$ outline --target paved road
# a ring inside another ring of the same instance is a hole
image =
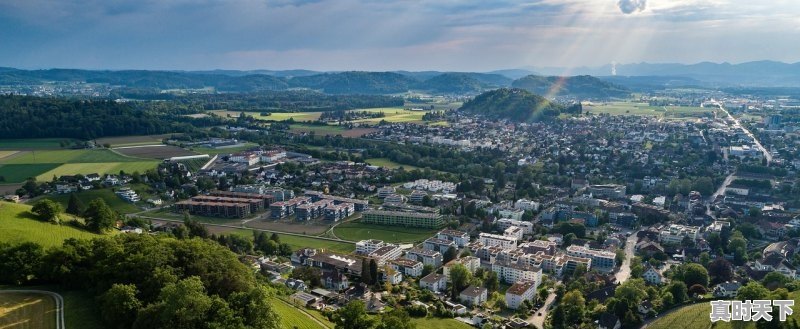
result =
[[[537,328],[544,328],[544,323],[547,317],[549,308],[553,303],[555,299],[556,295],[553,291],[548,296],[542,308],[534,314],[527,319],[527,322],[534,325]],[[541,316],[537,315],[541,312]]]
[[[739,120],[734,117],[719,103],[719,109],[726,113],[729,119],[734,122],[733,128],[738,128],[740,129],[753,140],[754,143],[764,155],[767,161],[768,166],[771,161],[772,161],[772,157],[771,153],[767,150],[763,146],[753,133],[751,132],[739,122]]]
[[[0,290],[0,294],[3,293],[27,293],[42,294],[50,296],[55,300],[56,306],[56,310],[55,314],[56,320],[56,329],[65,329],[64,310],[64,302],[63,298],[60,294],[53,292],[49,291],[37,290]]]
[[[735,176],[735,172],[730,174],[729,174],[717,190],[709,197],[708,201],[709,205],[707,208],[706,214],[709,216],[714,217],[714,214],[711,208],[711,203],[720,195],[724,195],[725,190],[730,183],[734,180]]]
[[[617,283],[622,283],[627,280],[630,276],[631,272],[630,266],[631,260],[634,256],[634,249],[637,242],[637,235],[638,231],[632,232],[630,236],[626,239],[625,248],[625,258],[622,265],[621,264],[620,269],[615,275]]]

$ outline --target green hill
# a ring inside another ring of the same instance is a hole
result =
[[[0,202],[0,241],[12,243],[27,242],[35,242],[40,244],[45,247],[61,245],[64,240],[70,238],[75,238],[86,239],[101,236],[66,224],[58,225],[39,221],[30,211],[32,207],[28,205],[4,202]],[[67,217],[72,217],[68,215],[61,215]]]
[[[585,75],[568,77],[528,75],[513,82],[512,87],[526,90],[538,94],[552,96],[571,96],[579,98],[613,98],[626,97],[631,93],[627,89],[599,79],[592,76]]]
[[[478,80],[465,73],[445,73],[433,77],[416,85],[417,90],[418,89],[429,91],[436,93],[462,94],[477,93],[489,87]]]
[[[351,71],[352,72],[331,73],[291,78],[288,82],[291,87],[297,87],[308,88],[322,91],[329,94],[385,94],[400,93],[408,91],[411,85],[418,83],[415,79],[401,74],[390,72],[373,72]]]
[[[507,119],[526,122],[533,121],[538,121],[558,116],[565,108],[561,105],[553,103],[542,97],[521,89],[513,89],[503,88],[480,94],[471,100],[466,102],[459,110],[473,114],[483,115],[490,118]]]

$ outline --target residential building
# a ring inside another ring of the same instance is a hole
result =
[[[524,301],[532,301],[536,296],[536,290],[538,285],[533,281],[520,281],[515,283],[510,287],[509,287],[505,294],[505,299],[507,307],[511,309],[517,309],[521,306]]]
[[[384,266],[388,261],[396,259],[402,256],[402,250],[399,246],[392,244],[388,244],[381,247],[368,254],[369,258],[375,259],[378,266]]]
[[[591,268],[587,268],[588,270],[597,269],[600,271],[610,271],[614,269],[616,265],[616,254],[605,250],[593,249],[582,246],[573,245],[568,247],[567,248],[567,254],[570,256],[584,258],[589,258],[592,260],[591,264]]]
[[[436,237],[439,239],[453,241],[459,248],[464,247],[469,244],[470,240],[469,234],[461,231],[449,229],[445,229],[438,232]]]
[[[506,236],[487,233],[479,233],[479,242],[485,246],[498,246],[507,249],[512,249],[516,248],[517,243],[518,239],[513,237]]]
[[[532,222],[522,221],[505,218],[502,218],[495,221],[495,223],[500,230],[504,230],[512,226],[516,226],[521,228],[523,230],[522,234],[533,234],[533,226],[534,226]]]
[[[687,237],[693,241],[698,238],[699,227],[689,226],[675,224],[671,224],[667,227],[666,227],[659,232],[659,241],[663,244],[678,245]]]
[[[642,275],[642,278],[648,283],[655,285],[659,285],[664,282],[664,277],[652,266],[648,265]]]
[[[423,268],[424,266],[422,262],[406,258],[399,258],[390,261],[390,264],[393,269],[407,276],[414,277],[419,277],[422,273]]]
[[[447,287],[447,275],[440,274],[433,272],[424,277],[420,279],[420,288],[427,289],[434,292],[441,292],[446,291]]]
[[[450,247],[456,248],[456,245],[454,241],[435,238],[427,238],[423,244],[423,248],[427,250],[438,251],[443,254],[447,252]]]
[[[509,261],[498,261],[493,263],[491,267],[493,272],[497,273],[499,281],[510,283],[527,280],[537,282],[537,285],[542,282],[541,275],[542,277],[542,270],[540,267],[532,266],[522,263],[516,263]]]
[[[425,265],[430,265],[436,268],[442,266],[443,258],[442,253],[435,251],[428,250],[422,249],[411,249],[406,252],[405,258],[421,262]]]
[[[478,257],[469,256],[458,258],[452,260],[443,266],[443,274],[448,282],[449,282],[450,273],[451,267],[457,264],[463,264],[467,270],[471,273],[475,273],[475,272],[480,266],[480,260]]]
[[[472,307],[475,307],[484,303],[487,299],[488,292],[486,288],[475,286],[470,286],[463,290],[459,295],[459,301]]]
[[[395,211],[375,210],[367,210],[362,213],[362,222],[367,223],[383,225],[389,225],[403,227],[439,228],[445,225],[441,214],[425,213],[416,213]]]

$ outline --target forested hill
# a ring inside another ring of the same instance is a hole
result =
[[[132,104],[103,100],[71,100],[51,98],[42,98],[26,96],[0,95],[0,138],[35,138],[66,137],[86,140],[106,136],[143,135],[190,131],[196,126],[209,126],[222,124],[221,119],[212,117],[202,118],[190,118],[182,115],[175,110],[169,111],[161,111],[153,109],[136,109]]]
[[[588,75],[565,77],[528,75],[513,82],[511,87],[524,89],[533,93],[551,96],[570,96],[578,98],[597,98],[601,99],[625,97],[629,95],[630,91],[624,88]]]
[[[329,94],[383,94],[402,93],[408,91],[412,85],[416,83],[416,80],[407,76],[401,74],[389,72],[368,72],[354,71],[352,72],[346,72],[297,77],[288,80],[289,85],[293,87],[299,87],[319,90]]]
[[[521,89],[515,89],[503,88],[483,93],[477,96],[463,105],[460,110],[468,113],[482,115],[492,118],[507,119],[523,122],[538,121],[558,116],[561,113],[575,110],[579,111],[579,109],[567,108],[559,104],[553,103],[542,97]]]

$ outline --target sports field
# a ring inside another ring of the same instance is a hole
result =
[[[7,157],[0,159],[0,175],[4,178],[6,183],[17,183],[25,181],[28,177],[35,177],[39,181],[50,181],[55,176],[83,174],[84,175],[94,173],[101,174],[118,173],[122,171],[130,173],[137,171],[142,173],[149,169],[155,169],[160,161],[149,159],[125,156],[110,150],[102,149],[93,150],[83,149],[81,150],[40,150],[22,151]]]
[[[35,293],[11,292],[4,292],[0,291],[0,328],[9,329],[25,328],[38,329],[46,329],[57,328],[56,317],[56,303],[53,298],[47,295]]]
[[[356,221],[341,224],[335,227],[333,232],[338,238],[347,240],[356,241],[367,239],[376,239],[388,242],[415,242],[422,241],[436,234],[437,230],[433,229],[428,229],[404,227],[397,227],[371,224],[367,224]]]
[[[5,202],[0,202],[0,241],[12,243],[27,242],[35,242],[40,244],[45,247],[61,245],[64,240],[70,238],[92,238],[100,236],[68,225],[57,225],[40,221],[30,212],[31,206],[22,204],[17,204]],[[71,218],[70,215],[62,214],[62,219]]]

